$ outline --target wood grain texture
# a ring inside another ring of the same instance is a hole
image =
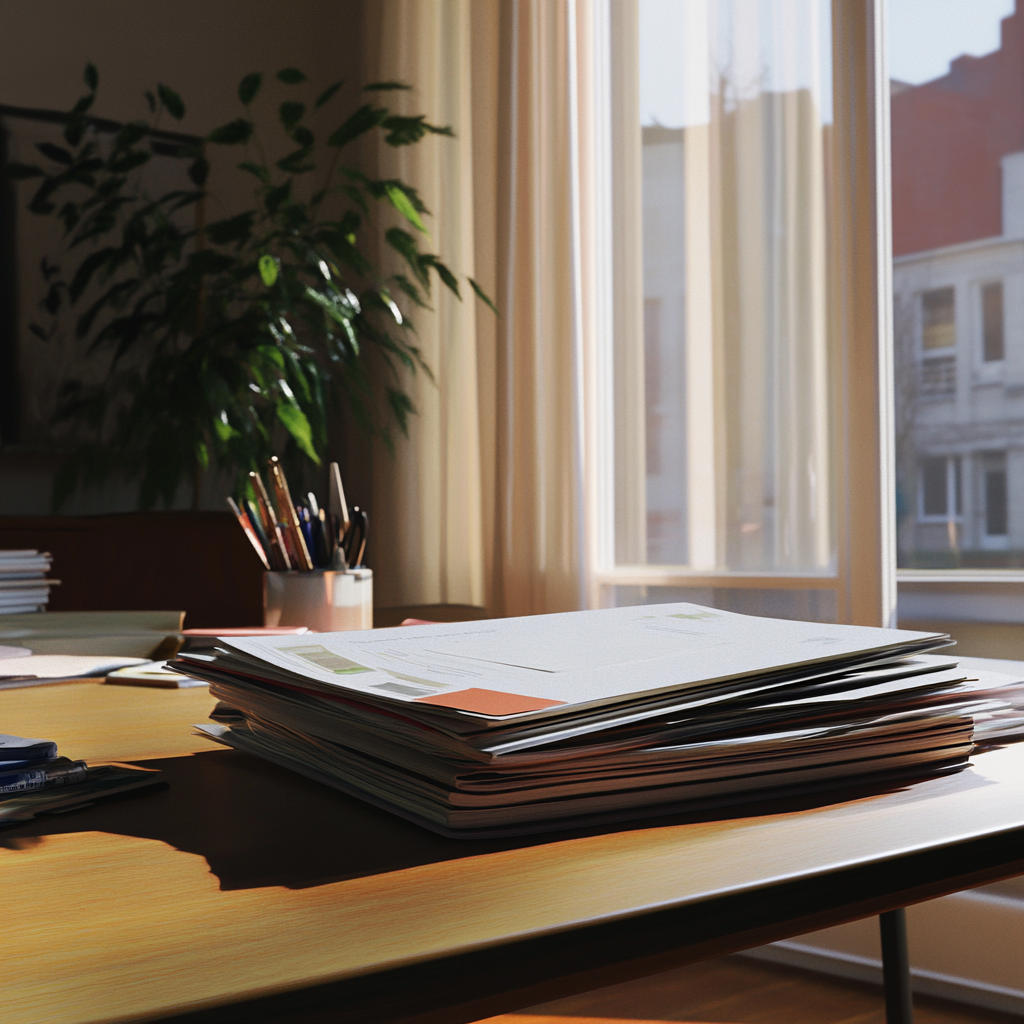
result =
[[[109,686],[91,681],[56,684],[0,692],[3,731],[15,735],[47,739],[57,742],[60,754],[89,762],[122,761],[178,756],[211,749],[210,740],[191,735],[190,725],[206,721],[215,703],[206,687],[166,690],[138,687]]]
[[[793,811],[500,843],[463,843],[438,837],[306,780],[230,751],[198,754],[206,742],[189,734],[212,703],[205,691],[157,691],[83,684],[0,692],[0,715],[5,731],[54,738],[69,756],[139,761],[156,758],[172,779],[169,790],[18,826],[0,833],[5,925],[0,932],[6,1024],[124,1021],[200,1011],[195,1020],[283,1020],[289,997],[228,1012],[213,1009],[247,999],[307,989],[322,994],[312,1019],[403,1019],[470,1020],[600,984],[585,968],[634,959],[635,975],[872,912],[899,899],[922,899],[962,884],[1024,869],[1010,863],[1024,851],[1024,747],[987,753],[965,772],[886,793]],[[264,844],[280,860],[278,885],[226,872],[210,850],[241,835],[255,858]],[[339,881],[287,880],[288,859],[300,861],[325,843],[356,862],[368,848],[373,855]],[[318,810],[287,820],[292,804]],[[504,993],[496,1003],[485,998],[487,983]],[[544,989],[563,975],[575,980]]]

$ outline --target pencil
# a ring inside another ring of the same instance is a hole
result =
[[[281,531],[273,512],[269,497],[262,479],[258,473],[250,470],[249,477],[255,497],[256,508],[265,532],[270,543],[272,565],[275,570],[290,570],[292,566]]]
[[[276,456],[272,456],[268,461],[279,516],[288,534],[298,561],[297,568],[304,571],[312,571],[314,567],[301,529],[299,519],[289,491],[288,485],[279,460]]]

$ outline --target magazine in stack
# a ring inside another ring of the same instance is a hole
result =
[[[36,550],[1,550],[0,555],[0,614],[15,614],[43,611],[49,599],[50,587],[59,584],[60,580],[46,579],[45,575],[51,567],[52,558],[49,553],[42,553]]]
[[[217,741],[275,762],[451,837],[488,837],[548,831],[882,781],[887,783],[962,769],[976,742],[1002,740],[1024,727],[1024,683],[1011,676],[965,671],[941,651],[953,642],[944,634],[751,617],[691,604],[667,604],[460,623],[286,637],[224,638],[212,654],[179,655],[176,669],[209,681],[219,704],[201,731]]]

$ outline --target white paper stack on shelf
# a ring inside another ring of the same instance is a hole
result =
[[[46,579],[45,575],[51,567],[52,558],[49,553],[41,553],[36,550],[1,550],[0,555],[0,614],[15,614],[43,611],[48,601],[51,587],[59,584],[60,580]]]
[[[184,654],[171,666],[208,681],[221,703],[203,732],[222,743],[262,756],[450,836],[493,836],[544,831],[879,781],[889,782],[963,767],[971,751],[976,721],[993,740],[1019,729],[1024,718],[1024,681],[958,670],[955,659],[929,653],[950,645],[948,635],[749,617],[689,604],[671,604],[477,622],[290,637],[225,638],[214,655]]]

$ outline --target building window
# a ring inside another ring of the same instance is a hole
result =
[[[955,319],[955,295],[953,286],[923,292],[921,297],[922,309],[922,347],[926,350],[952,347],[956,342]]]
[[[947,397],[955,394],[956,382],[956,359],[952,356],[925,358],[921,364],[921,397]]]
[[[947,520],[959,518],[961,511],[961,482],[960,459],[955,456],[925,457],[921,462],[920,517],[925,520]]]
[[[982,305],[983,362],[1000,361],[1004,359],[1004,326],[1003,303],[1003,282],[993,282],[983,286],[981,291]]]
[[[984,535],[988,538],[1005,538],[1008,533],[1008,496],[1006,462],[1005,453],[992,453],[984,456],[981,462],[982,468],[984,515]]]

